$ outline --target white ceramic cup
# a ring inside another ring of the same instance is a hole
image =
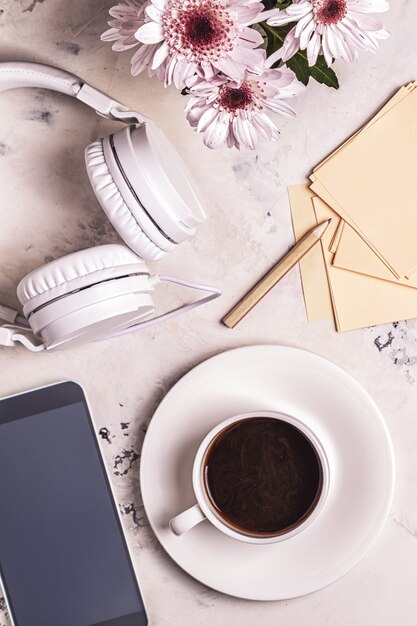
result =
[[[330,471],[328,458],[323,445],[318,436],[302,421],[294,417],[282,413],[267,411],[260,411],[237,415],[222,422],[210,431],[199,446],[194,462],[192,476],[194,492],[197,500],[196,504],[171,519],[169,525],[173,533],[178,536],[183,535],[199,523],[205,520],[209,521],[219,530],[232,538],[242,541],[255,544],[266,544],[278,542],[288,539],[299,533],[312,523],[319,514],[323,507],[328,493],[330,480]],[[307,439],[314,449],[321,467],[321,482],[316,499],[299,523],[294,524],[288,529],[272,535],[263,535],[240,532],[229,524],[218,513],[208,497],[205,485],[204,474],[207,454],[214,439],[225,429],[236,423],[249,419],[262,417],[276,419],[287,422],[299,430]]]

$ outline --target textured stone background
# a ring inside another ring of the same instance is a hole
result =
[[[293,243],[285,186],[303,181],[313,166],[368,118],[397,87],[417,77],[416,5],[410,0],[396,0],[385,19],[392,36],[378,55],[362,55],[356,66],[337,65],[341,86],[339,93],[313,83],[298,102],[298,119],[283,122],[280,143],[261,145],[256,153],[205,150],[199,137],[191,132],[182,114],[185,99],[174,89],[165,90],[161,84],[144,76],[134,79],[129,76],[129,52],[119,56],[98,40],[105,27],[110,2],[98,0],[0,0],[0,60],[35,60],[55,64],[76,73],[121,100],[153,117],[179,147],[207,195],[210,218],[199,230],[197,236],[158,264],[158,270],[221,286],[224,294],[220,300],[187,316],[141,333],[56,354],[35,355],[19,350],[0,350],[0,396],[66,378],[76,378],[86,389],[93,408],[105,458],[113,474],[116,491],[135,556],[135,567],[155,626],[254,626],[323,626],[414,626],[417,609],[417,495],[415,487],[417,460],[417,322],[411,321],[339,335],[334,332],[331,322],[306,323],[298,270],[294,270],[238,329],[231,333],[217,322],[233,302]],[[397,457],[398,477],[394,507],[382,536],[364,560],[345,577],[321,592],[286,603],[253,603],[227,597],[206,588],[183,573],[162,550],[150,530],[141,502],[138,475],[143,434],[155,408],[170,386],[190,368],[207,357],[231,347],[259,343],[289,344],[315,351],[345,368],[373,395],[384,414],[393,437]],[[77,249],[119,240],[90,190],[82,159],[85,145],[113,127],[80,104],[58,94],[34,90],[18,91],[0,95],[0,294],[4,304],[16,304],[15,286],[24,274],[44,262]],[[160,295],[161,307],[179,301],[182,293]],[[0,626],[8,625],[4,602],[0,599]],[[8,500],[1,500],[3,513]]]

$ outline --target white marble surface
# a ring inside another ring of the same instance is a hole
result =
[[[35,60],[53,63],[76,73],[154,118],[181,150],[209,198],[210,218],[200,229],[196,238],[159,263],[158,269],[221,286],[225,295],[213,304],[163,326],[137,334],[60,353],[35,355],[19,350],[0,349],[0,396],[64,378],[78,379],[88,393],[103,440],[102,449],[113,474],[115,487],[133,548],[138,576],[154,625],[191,626],[255,625],[314,626],[415,626],[417,610],[417,492],[415,488],[417,461],[417,323],[413,321],[337,335],[330,322],[306,322],[298,271],[293,271],[239,328],[232,332],[217,322],[225,311],[293,242],[285,186],[303,181],[313,165],[361,124],[397,87],[417,77],[416,3],[411,0],[395,0],[385,22],[393,35],[377,56],[363,54],[356,66],[337,65],[342,87],[338,93],[314,83],[298,101],[298,119],[284,122],[279,144],[262,144],[256,153],[207,150],[189,129],[182,113],[185,100],[173,89],[165,90],[155,79],[129,77],[129,53],[117,55],[98,40],[112,3],[99,0],[0,0],[0,60]],[[190,368],[207,357],[231,347],[257,343],[290,344],[312,350],[336,362],[356,377],[378,402],[392,434],[397,458],[398,479],[393,508],[384,532],[365,559],[344,578],[316,594],[284,603],[254,603],[227,597],[202,586],[182,572],[161,549],[148,526],[140,498],[138,475],[143,434],[156,406],[171,385]],[[15,285],[24,274],[49,259],[94,244],[118,241],[94,197],[83,168],[84,146],[112,126],[81,105],[61,95],[32,90],[18,90],[0,96],[0,293],[3,304],[16,304]],[[7,625],[4,603],[0,603],[0,626]]]

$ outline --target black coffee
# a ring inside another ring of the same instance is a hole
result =
[[[314,447],[297,428],[282,420],[271,418],[256,417],[237,422],[217,435],[206,454],[205,465],[205,484],[209,498],[220,516],[229,525],[242,532],[263,535],[277,535],[302,522],[309,513],[320,495],[322,480],[321,465]]]

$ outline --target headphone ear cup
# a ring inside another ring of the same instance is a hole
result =
[[[154,311],[153,288],[146,263],[123,244],[107,244],[79,251],[57,259],[33,271],[21,280],[16,290],[25,314],[35,335],[41,337],[48,350],[66,347],[88,341],[102,339],[112,335],[115,331],[129,326]]]
[[[25,316],[29,317],[34,310],[71,293],[101,282],[131,275],[150,274],[144,261],[123,244],[104,244],[72,253],[41,266],[26,275],[20,282],[17,288],[17,295],[22,306]]]
[[[103,141],[99,140],[86,147],[85,154],[86,166],[89,179],[95,194],[101,206],[112,224],[128,246],[139,256],[150,261],[154,261],[163,257],[168,250],[164,250],[154,243],[143,231],[125,201],[113,178],[105,159]],[[168,245],[168,249],[172,248]]]
[[[151,123],[137,127],[128,126],[103,139],[104,157],[115,182],[140,226],[152,241],[165,250],[168,243],[176,245],[194,236],[197,227],[206,217],[199,199],[198,187],[177,151],[161,130]]]

